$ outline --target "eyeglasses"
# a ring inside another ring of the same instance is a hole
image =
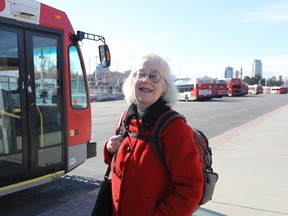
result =
[[[148,76],[151,81],[151,82],[156,83],[158,83],[162,77],[159,72],[155,71],[153,72],[151,72]],[[133,74],[133,75],[137,81],[141,81],[144,82],[147,76],[147,74],[142,71],[138,71]]]

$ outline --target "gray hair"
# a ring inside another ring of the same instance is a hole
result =
[[[163,98],[166,103],[166,105],[171,106],[176,103],[177,97],[177,90],[175,86],[173,78],[169,64],[161,57],[159,55],[152,53],[148,53],[150,54],[146,54],[139,58],[139,60],[143,59],[147,59],[150,61],[158,63],[162,68],[164,73],[164,78],[166,81],[166,88],[164,93]],[[128,77],[124,82],[122,90],[125,96],[126,101],[129,103],[136,104],[136,98],[134,90],[132,87],[134,79],[133,75],[136,71],[137,70],[136,65],[138,64],[135,64],[132,69],[129,76]]]

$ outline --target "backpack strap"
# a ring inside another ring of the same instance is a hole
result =
[[[164,113],[157,119],[152,128],[151,134],[150,136],[146,136],[142,134],[131,132],[129,132],[129,136],[130,136],[141,139],[146,140],[152,143],[152,146],[157,155],[163,164],[166,166],[165,159],[165,154],[162,148],[161,143],[161,133],[164,128],[168,125],[168,123],[177,118],[181,118],[185,120],[186,123],[186,121],[185,117],[174,110],[171,109]]]
[[[173,120],[177,118],[181,118],[185,120],[186,123],[186,121],[185,117],[177,112],[177,111],[171,109],[161,115],[156,121],[153,127],[152,128],[151,137],[158,140],[159,143],[161,143],[161,133],[164,128]]]
[[[133,132],[129,132],[128,130],[128,134],[129,136],[144,140],[148,141],[152,143],[152,146],[156,154],[163,164],[165,165],[165,156],[164,151],[163,151],[159,142],[158,139],[151,137],[153,136],[148,136],[141,134]]]
[[[119,120],[118,121],[116,126],[115,135],[121,135],[122,133],[122,138],[121,138],[123,142],[124,136],[125,138],[128,134],[125,129],[124,127],[123,120],[124,120],[126,115],[126,111],[123,111],[121,115]],[[118,148],[114,154],[114,165],[113,167],[115,173],[116,171],[116,160],[118,152]],[[108,175],[109,177],[110,169],[110,164],[106,172],[105,177],[106,179]],[[109,172],[108,170],[109,168]]]
[[[122,131],[123,123],[123,121],[126,115],[126,111],[122,112],[122,113],[116,127],[115,135],[119,135]]]

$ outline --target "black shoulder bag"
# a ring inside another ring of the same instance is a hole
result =
[[[111,180],[109,177],[110,171],[110,165],[109,165],[106,172],[99,191],[91,216],[111,216],[112,214],[112,207],[113,209],[112,200]]]

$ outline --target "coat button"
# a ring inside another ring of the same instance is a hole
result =
[[[131,152],[131,148],[128,146],[126,150],[128,153]]]
[[[119,202],[119,198],[117,196],[115,200],[116,202],[117,204]]]

